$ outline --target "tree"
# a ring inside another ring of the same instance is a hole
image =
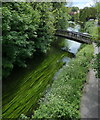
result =
[[[89,20],[90,19],[96,19],[96,14],[97,12],[95,8],[93,7],[85,7],[85,8],[80,10],[80,16],[79,17],[80,21],[85,22]]]
[[[38,28],[39,16],[38,12],[32,9],[32,6],[31,8],[30,3],[23,3],[17,2],[19,3],[3,3],[3,10],[2,8],[3,16],[3,26],[2,24],[3,30],[3,45],[2,43],[3,51],[3,76],[5,77],[9,75],[15,64],[19,66],[26,66],[25,61],[25,59],[32,56],[32,55],[35,51],[34,40],[36,37],[36,29]]]
[[[73,21],[77,22],[79,19],[79,8],[77,7],[71,7],[70,10],[69,14],[71,15],[71,21]]]
[[[55,20],[55,24],[54,24],[56,29],[66,29],[68,26],[68,20],[70,19],[70,15],[68,13],[68,8],[64,5],[67,3],[61,2],[62,3],[56,2],[58,3],[53,3],[53,12]]]
[[[37,30],[37,38],[35,40],[35,46],[36,50],[38,50],[44,53],[46,53],[49,48],[50,44],[53,40],[53,37],[55,29],[54,22],[55,22],[54,17],[52,11],[52,3],[47,3],[49,4],[45,3],[41,2],[42,3],[39,3],[34,6],[35,10],[38,10],[40,14],[40,19],[39,26]]]
[[[74,12],[76,12],[80,9],[77,7],[72,7],[71,11]]]
[[[3,45],[2,44],[3,50],[3,77],[7,77],[10,73],[15,65],[22,67],[26,67],[27,66],[26,61],[26,59],[31,57],[33,56],[35,52],[44,53],[46,53],[50,47],[51,42],[53,41],[53,37],[56,29],[60,29],[60,28],[64,29],[67,27],[68,23],[69,16],[65,6],[65,3],[55,3],[33,2],[29,3],[23,2],[5,2],[7,3],[3,3],[2,11],[3,13]]]

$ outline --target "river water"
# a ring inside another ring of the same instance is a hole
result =
[[[58,75],[64,65],[68,64],[68,63],[71,59],[75,57],[75,55],[80,47],[81,44],[77,42],[72,41],[68,39],[60,38],[62,37],[57,37],[57,38],[51,48],[46,55],[40,55],[36,54],[29,62],[28,60],[28,67],[24,69],[15,69],[12,73],[7,79],[6,81],[3,81],[3,117],[6,118],[16,118],[20,116],[22,114],[29,114],[34,112],[38,105],[38,100],[44,95],[44,91],[48,88],[49,88],[53,81],[53,79],[57,78]],[[77,25],[74,27],[69,27],[68,30],[77,31],[79,31],[80,27],[81,26]]]

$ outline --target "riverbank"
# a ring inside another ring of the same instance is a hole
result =
[[[86,78],[90,64],[91,59],[92,61],[93,53],[93,46],[91,45],[87,45],[77,53],[76,57],[77,58],[70,61],[69,64],[64,67],[63,68],[57,79],[53,82],[51,89],[46,95],[44,99],[42,99],[40,103],[40,107],[35,111],[33,118],[60,118],[64,119],[75,118],[80,118],[80,111],[79,113],[80,105],[80,99],[82,95],[82,91],[84,86],[85,81],[86,83]]]
[[[87,81],[84,87],[83,96],[82,94],[81,103],[80,111],[81,113],[81,118],[93,118],[98,119],[99,117],[99,112],[98,97],[98,89],[99,91],[98,87],[99,89],[98,82],[98,78],[96,78],[96,70],[95,72],[93,68],[91,68],[90,67],[89,72],[87,76]],[[95,55],[99,53],[99,48],[95,45],[97,44],[93,43],[94,49],[94,55]],[[90,62],[93,63],[93,60]]]
[[[47,54],[43,55],[34,56],[30,61],[28,61],[29,63],[26,69],[15,69],[15,71],[13,71],[12,75],[7,78],[6,81],[3,81],[3,118],[19,118],[20,115],[23,114],[30,116],[32,114],[33,114],[36,109],[39,105],[38,104],[39,99],[44,96],[45,93],[44,92],[51,84],[52,83],[56,73],[61,69],[63,65],[67,64],[70,60],[74,58],[77,51],[80,47],[80,43],[75,42],[67,39],[64,39],[60,37],[59,38],[57,37],[58,38],[53,41],[55,41],[52,45],[50,49]],[[79,27],[80,28],[78,24],[73,30],[78,31]]]
[[[69,58],[73,58],[73,54],[72,54],[69,52],[67,52],[60,49],[63,47],[67,47],[67,40],[61,40],[61,38],[60,37],[60,41],[56,43],[56,47],[55,45],[51,47],[50,51],[48,51],[48,54],[44,55],[45,56],[41,55],[36,56],[29,61],[29,64],[27,68],[23,69],[16,69],[10,77],[5,81],[3,81],[3,118],[18,118],[22,113],[26,115],[30,115],[36,109],[38,105],[38,100],[42,97],[44,96],[44,92],[47,87],[51,84],[53,80],[52,79],[57,71],[62,67],[65,62],[63,62],[63,58],[67,57]]]

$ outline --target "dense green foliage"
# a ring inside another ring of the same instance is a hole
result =
[[[71,10],[72,12],[76,12],[80,9],[77,7],[72,7]]]
[[[100,13],[99,15],[100,11],[100,3],[98,2],[96,2],[94,7],[85,7],[85,8],[80,10],[80,17],[79,15],[80,20],[83,24],[82,28],[83,32],[86,32],[90,34],[94,37],[93,39],[99,40],[99,33],[100,29],[99,24],[98,25],[100,18],[99,20],[100,16]]]
[[[61,2],[63,3],[57,3],[59,2],[55,3],[54,1],[53,6],[53,12],[55,20],[55,24],[54,24],[57,29],[67,29],[68,25],[68,20],[70,19],[70,15],[68,13],[68,9],[63,5],[66,3]]]
[[[97,18],[97,14],[99,14],[96,8],[94,7],[86,7],[82,9],[80,9],[77,7],[72,7],[71,9],[70,7],[70,12],[69,13],[71,16],[71,21],[73,21],[77,23],[78,22],[83,25],[86,24],[84,23],[91,19],[96,19]],[[99,7],[98,4],[97,7]]]
[[[99,78],[100,78],[100,53],[96,55],[94,62],[93,67],[96,71],[97,72],[96,77]]]
[[[93,28],[94,34],[96,37],[96,38],[98,41],[97,45],[99,48],[100,50],[100,33],[99,35],[100,31],[100,2],[96,2],[95,7],[97,11],[97,18],[98,22],[97,27],[97,32],[95,32],[95,28],[94,30]],[[94,62],[94,66],[93,64],[95,70],[97,71],[97,75],[96,73],[97,78],[100,78],[100,53],[98,53],[95,58]]]
[[[95,11],[96,9],[96,20],[89,21],[85,22],[84,27],[84,31],[85,31],[92,35],[93,37],[93,41],[96,40],[97,42],[97,46],[100,47],[100,33],[99,35],[100,31],[100,2],[96,2],[95,6],[94,7]],[[97,72],[96,76],[99,78],[100,78],[100,53],[99,53],[95,56],[94,63],[93,68],[94,66],[94,68]]]
[[[84,26],[84,31],[92,35],[93,37],[93,39],[97,40],[98,36],[98,29],[97,24],[98,26],[97,20],[93,20],[91,21],[87,21]]]
[[[81,8],[80,13],[79,19],[81,22],[85,22],[89,20],[90,19],[96,19],[97,10],[93,7],[86,7],[82,9]]]
[[[4,3],[3,8],[3,26],[2,24],[3,30],[3,64],[3,76],[8,76],[13,67],[14,64],[16,64],[20,66],[26,66],[25,61],[26,58],[31,56],[35,50],[34,41],[35,38],[37,33],[34,32],[38,29],[39,16],[38,12],[33,10],[29,3],[25,4],[26,3]]]
[[[95,4],[95,8],[97,11],[97,16],[96,14],[98,21],[99,26],[100,24],[100,2],[96,2]]]
[[[100,37],[99,33],[100,31],[100,27],[98,25],[97,20],[93,21],[89,21],[85,23],[84,31],[85,31],[93,36],[93,41],[96,40],[97,41],[97,45],[99,48],[100,44]],[[99,77],[100,79],[100,53],[95,56],[93,67],[94,67],[94,68],[97,72],[96,77]]]
[[[76,22],[76,24],[79,20],[79,8],[77,7],[71,7],[70,10],[69,14],[71,15],[71,19],[69,20]]]
[[[53,40],[53,36],[56,29],[66,27],[69,16],[67,12],[66,13],[65,4],[63,3],[36,3],[14,2],[11,2],[7,3],[3,3],[2,11],[3,15],[3,39],[3,77],[7,77],[10,73],[15,65],[19,66],[26,67],[26,59],[34,55],[34,52],[41,52],[46,53],[49,48],[50,48],[50,44]]]
[[[93,47],[92,45],[88,45],[85,47],[77,54],[76,59],[72,60],[68,65],[64,67],[58,77],[53,83],[51,87],[51,90],[46,94],[45,98],[40,101],[40,106],[35,112],[33,118],[45,118],[43,119],[52,118],[67,119],[73,119],[81,117],[79,115],[80,98],[82,93],[82,89],[85,81],[86,81],[86,77],[88,70],[90,64],[89,64],[92,58],[93,54]],[[91,52],[90,50],[91,48]]]
[[[88,21],[87,23],[86,21],[85,28],[86,32],[90,33],[93,37],[93,41],[96,40],[97,42],[97,46],[100,47],[100,37],[99,33],[100,31],[100,27],[99,26],[94,24],[96,21]],[[95,70],[97,74],[96,75],[97,78],[100,78],[100,53],[96,54],[96,55],[94,59],[94,62],[93,67]]]
[[[49,4],[45,3],[38,3],[36,4],[37,3],[33,4],[33,6],[34,10],[38,10],[40,15],[40,19],[39,26],[37,30],[37,38],[35,39],[35,43],[36,47],[35,45],[36,50],[38,50],[42,52],[46,53],[48,49],[50,46],[50,44],[53,39],[52,39],[55,28],[54,24],[55,22],[55,21],[52,11],[52,3],[47,3]]]

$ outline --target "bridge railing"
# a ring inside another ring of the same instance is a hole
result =
[[[82,33],[80,32],[71,31],[65,30],[56,30],[56,33],[62,33],[69,34],[70,33],[76,35],[74,34],[79,35],[86,37],[91,37],[91,35]]]
[[[59,35],[63,35],[63,36],[71,38],[76,39],[80,41],[84,40],[83,41],[85,42],[90,43],[92,42],[92,38],[91,40],[92,36],[91,35],[85,34],[78,32],[71,31],[65,30],[57,30],[56,32],[56,36],[58,34]]]

